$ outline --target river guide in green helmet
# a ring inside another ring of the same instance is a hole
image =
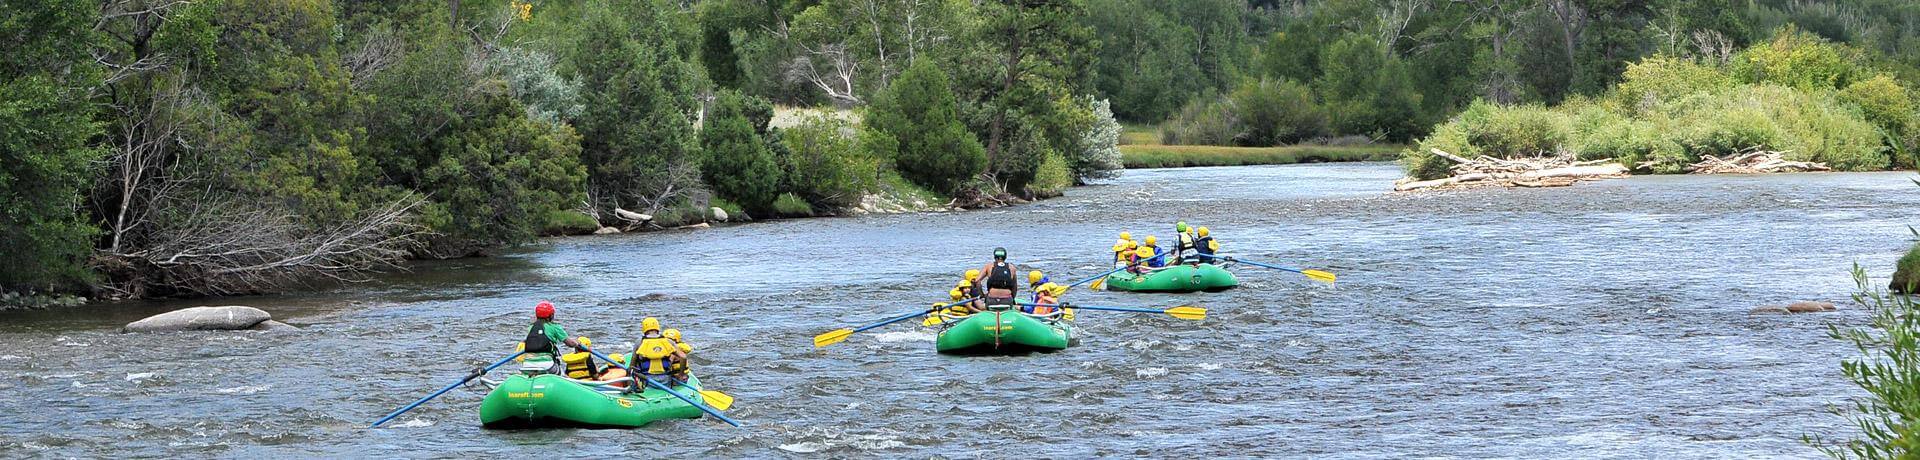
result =
[[[1014,274],[1015,270],[1014,265],[1007,261],[1007,252],[1005,248],[995,248],[993,254],[994,260],[980,270],[985,276],[985,288],[986,305],[1013,305],[1018,292],[1018,281]]]
[[[1183,221],[1176,222],[1177,238],[1177,243],[1170,256],[1170,260],[1168,265],[1178,265],[1190,262],[1194,263],[1205,262],[1196,258],[1193,260],[1187,260],[1186,256],[1194,252],[1197,247],[1195,244],[1195,236],[1191,233],[1191,229],[1187,223]]]

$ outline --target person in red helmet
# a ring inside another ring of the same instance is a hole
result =
[[[557,357],[559,349],[557,345],[562,344],[583,350],[588,348],[571,338],[562,326],[555,321],[555,308],[550,302],[542,301],[535,308],[536,319],[522,343],[524,346],[523,351],[532,359],[544,359],[553,363],[549,373],[564,374],[564,364]]]

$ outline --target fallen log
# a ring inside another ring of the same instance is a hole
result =
[[[1396,191],[1488,186],[1529,187],[1554,187],[1571,185],[1580,181],[1622,177],[1628,175],[1629,169],[1612,159],[1577,161],[1562,157],[1524,158],[1505,159],[1482,155],[1469,159],[1437,149],[1430,149],[1431,153],[1454,163],[1449,167],[1450,177],[1422,181],[1404,180],[1396,183]]]

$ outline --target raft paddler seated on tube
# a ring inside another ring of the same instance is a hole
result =
[[[643,335],[632,355],[631,369],[636,372],[670,386],[685,383],[680,377],[675,377],[676,372],[684,378],[685,364],[683,360],[686,351],[681,350],[683,344],[678,344],[674,339],[666,337],[657,318],[648,317],[643,319],[642,325]]]
[[[1058,308],[1044,305],[1057,305],[1059,301],[1059,296],[1065,292],[1065,287],[1051,282],[1049,277],[1039,270],[1033,270],[1028,275],[1028,279],[1033,292],[1029,302],[1038,305],[1022,306],[1021,311],[1028,314],[1044,316],[1052,314]]]
[[[1007,251],[1003,248],[996,248],[993,254],[994,260],[980,270],[985,274],[985,304],[989,306],[1000,305],[1014,306],[1017,293],[1017,280],[1014,274],[1015,270],[1013,264],[1007,261]]]
[[[559,343],[582,350],[587,349],[586,345],[568,337],[564,328],[554,320],[556,309],[550,302],[544,301],[538,303],[535,309],[536,318],[526,337],[521,344],[521,351],[525,352],[525,356],[531,359],[544,359],[553,363],[547,373],[564,375],[566,369],[562,361],[557,359]]]

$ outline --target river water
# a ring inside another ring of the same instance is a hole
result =
[[[1389,163],[1131,171],[1109,184],[1072,189],[1064,198],[992,211],[779,221],[704,230],[554,239],[497,257],[414,264],[411,272],[301,295],[110,305],[0,314],[0,444],[10,457],[187,456],[242,457],[502,457],[513,455],[724,457],[1428,457],[1810,457],[1802,435],[1846,436],[1845,422],[1825,409],[1860,393],[1838,375],[1846,346],[1825,336],[1827,325],[1859,325],[1848,269],[1858,261],[1883,280],[1919,218],[1920,194],[1903,173],[1631,178],[1552,189],[1475,190],[1411,195],[1386,193],[1399,170]],[[933,335],[905,323],[863,333],[823,350],[810,347],[812,335],[913,310],[942,297],[959,272],[982,265],[994,245],[1062,280],[1098,274],[1118,231],[1170,236],[1174,219],[1211,227],[1226,252],[1257,260],[1331,269],[1341,275],[1338,286],[1315,285],[1288,273],[1239,266],[1242,287],[1219,294],[1153,295],[1075,292],[1068,300],[1107,305],[1201,304],[1211,310],[1206,321],[1091,311],[1080,314],[1079,345],[1064,352],[1013,357],[950,357],[933,354]],[[562,324],[603,344],[630,343],[643,315],[657,315],[696,346],[695,369],[709,385],[738,398],[731,415],[751,425],[738,430],[709,419],[666,421],[635,430],[488,431],[477,427],[478,389],[459,389],[377,430],[367,423],[512,350],[541,298],[558,303]],[[147,314],[188,305],[256,305],[305,331],[129,335],[115,328]],[[1752,307],[1798,300],[1837,301],[1838,313],[1752,317]]]

